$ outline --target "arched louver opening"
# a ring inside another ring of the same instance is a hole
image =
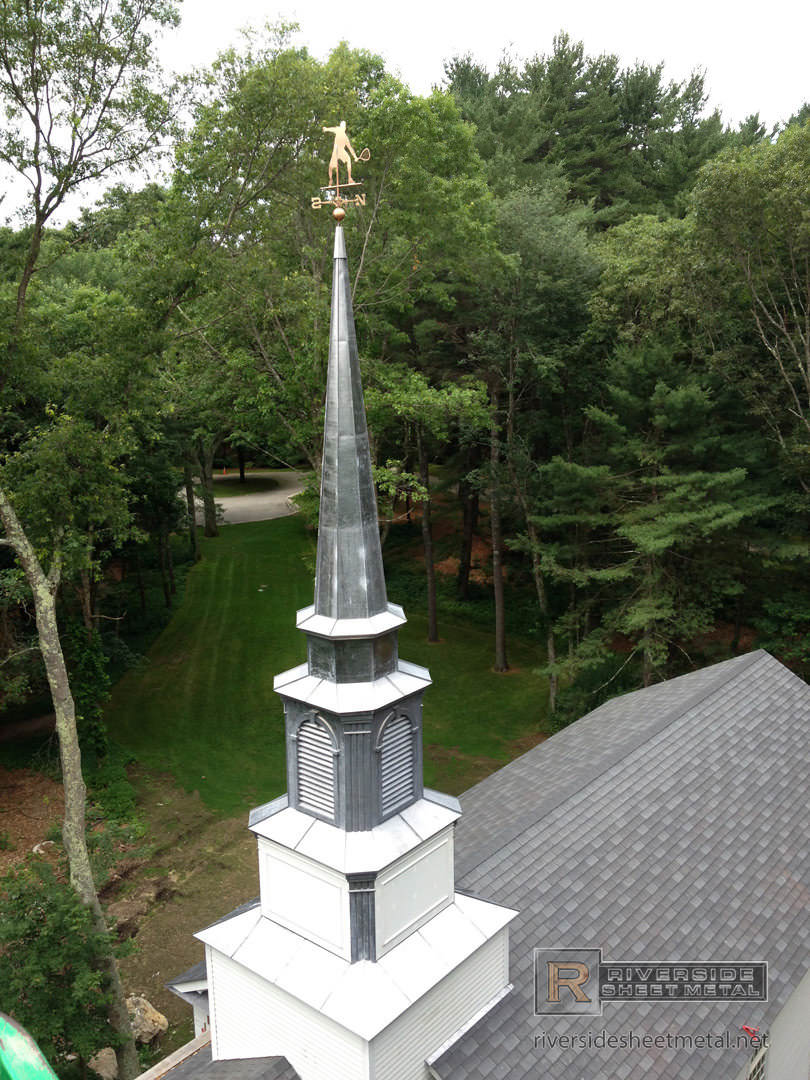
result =
[[[297,734],[297,771],[298,803],[301,808],[334,820],[335,812],[335,771],[334,748],[331,734],[325,725],[314,719],[307,719],[299,726]]]
[[[382,731],[379,746],[380,755],[381,807],[383,816],[388,815],[414,797],[415,736],[411,722],[407,716],[402,715],[387,722]]]

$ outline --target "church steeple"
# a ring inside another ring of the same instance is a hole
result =
[[[401,608],[387,601],[343,231],[336,228],[319,533],[314,604],[298,612],[297,625],[307,640],[307,662],[275,678],[275,688],[284,702],[288,794],[252,811],[249,824],[258,841],[261,903],[205,930],[214,1059],[284,1055],[303,1080],[428,1080],[428,1060],[508,992],[508,925],[516,913],[455,891],[453,865],[454,828],[461,811],[457,800],[422,787],[422,698],[431,681],[427,670],[399,658],[398,631],[406,620]],[[351,149],[344,124],[328,130],[335,134],[334,169]],[[333,213],[339,223],[349,202],[337,187]]]

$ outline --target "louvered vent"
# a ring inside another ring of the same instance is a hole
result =
[[[383,732],[380,748],[381,791],[382,811],[383,817],[414,796],[414,735],[409,718],[401,715],[387,724]]]
[[[302,808],[333,819],[335,814],[335,768],[332,737],[325,726],[313,720],[306,720],[299,726],[297,740],[298,784],[298,801]]]

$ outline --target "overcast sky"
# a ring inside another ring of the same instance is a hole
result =
[[[681,81],[697,68],[706,69],[710,104],[720,108],[726,121],[735,123],[756,111],[769,126],[788,118],[810,95],[810,79],[807,52],[810,35],[810,4],[805,0],[776,0],[755,4],[743,0],[733,5],[725,0],[683,0],[660,4],[644,0],[570,0],[564,5],[532,0],[466,1],[414,0],[404,3],[364,0],[295,0],[278,7],[249,0],[183,0],[181,28],[165,41],[162,51],[167,65],[180,69],[210,61],[220,48],[237,41],[240,26],[287,19],[302,27],[298,40],[320,59],[341,39],[381,54],[414,92],[425,93],[442,79],[444,60],[467,51],[492,69],[505,49],[520,58],[549,51],[555,34],[562,29],[585,44],[587,53],[615,52],[627,65],[638,59],[653,64],[663,61],[667,77]]]

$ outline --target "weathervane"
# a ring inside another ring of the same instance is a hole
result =
[[[311,197],[311,209],[319,209],[326,204],[334,207],[333,216],[339,223],[345,216],[345,208],[350,205],[365,206],[366,200],[365,192],[347,196],[341,194],[341,188],[362,187],[362,182],[352,179],[351,157],[356,161],[367,162],[370,158],[370,150],[366,147],[357,155],[346,132],[346,123],[343,119],[337,127],[322,127],[324,133],[331,133],[335,136],[329,165],[328,178],[329,182],[327,186],[320,189],[324,195]],[[340,175],[340,163],[346,165],[347,179],[341,186]]]

